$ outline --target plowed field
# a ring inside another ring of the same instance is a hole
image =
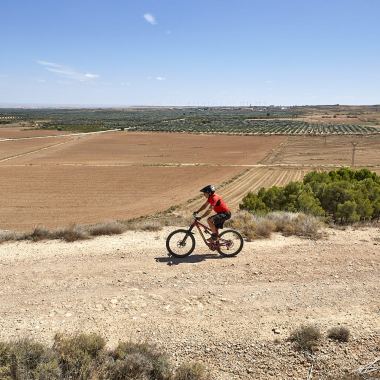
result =
[[[337,166],[350,165],[352,161],[352,142],[356,143],[355,166],[367,166],[380,173],[380,136],[359,137],[355,136],[302,137],[260,136],[194,135],[178,133],[145,133],[111,132],[107,133],[20,139],[0,142],[0,229],[29,229],[39,225],[50,227],[66,225],[73,223],[91,223],[109,219],[126,219],[163,210],[175,204],[182,204],[186,213],[198,208],[203,199],[198,198],[190,203],[185,202],[198,194],[198,189],[206,183],[224,184],[220,191],[232,209],[236,208],[244,196],[250,191],[256,191],[261,187],[286,184],[291,181],[300,180],[309,170],[328,170]],[[229,180],[236,175],[236,180]]]
[[[268,164],[297,165],[322,166],[327,165],[343,165],[350,166],[352,162],[353,144],[356,144],[354,162],[356,166],[380,167],[380,135],[371,135],[369,136],[335,136],[319,137],[309,136],[297,137],[299,136],[290,137],[282,144],[278,148],[273,155],[267,157],[262,163]]]
[[[250,191],[257,191],[262,187],[268,187],[276,185],[280,186],[288,183],[292,181],[297,181],[302,179],[304,175],[312,169],[305,168],[301,169],[266,167],[256,167],[248,169],[234,181],[224,186],[221,192],[228,205],[233,209],[237,208],[243,197]],[[204,200],[200,196],[199,198],[188,204],[184,208],[190,211],[197,209]]]
[[[126,219],[159,211],[192,198],[205,183],[222,183],[245,169],[242,165],[246,163],[254,164],[269,154],[285,138],[279,137],[206,136],[177,134],[159,134],[113,132],[93,135],[37,138],[0,142],[0,229],[27,230],[39,225],[54,227],[76,223],[93,223],[109,219]]]

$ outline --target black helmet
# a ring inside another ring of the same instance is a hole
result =
[[[211,194],[215,193],[215,186],[213,185],[208,185],[206,186],[199,191],[203,193]]]

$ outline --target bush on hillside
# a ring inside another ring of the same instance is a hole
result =
[[[273,211],[299,212],[329,219],[336,223],[348,224],[360,221],[380,220],[380,176],[366,169],[354,170],[346,168],[328,172],[328,173],[311,172],[305,176],[302,182],[292,182],[283,187],[274,186],[267,189],[261,188],[257,194],[250,192],[243,198],[240,208],[262,216]]]
[[[205,367],[197,363],[184,363],[175,370],[169,363],[167,355],[161,351],[158,347],[145,343],[120,342],[115,349],[110,350],[105,347],[106,342],[102,337],[96,334],[85,334],[67,335],[57,334],[54,339],[54,343],[52,347],[27,339],[11,342],[0,341],[0,379],[17,380],[52,380],[85,379],[112,380],[134,379],[145,380],[210,380],[209,375]]]
[[[209,373],[204,366],[200,363],[194,362],[190,362],[192,363],[186,363],[181,365],[176,371],[173,380],[211,380],[210,374]]]
[[[302,326],[294,330],[291,334],[289,338],[290,341],[295,343],[298,349],[313,352],[322,336],[320,332],[319,328],[313,325],[308,325],[306,326]]]
[[[337,327],[334,327],[330,329],[329,330],[327,333],[327,337],[333,340],[335,340],[341,342],[348,342],[350,336],[350,332],[348,329],[348,328],[341,326]]]
[[[302,213],[278,212],[273,212],[262,216],[258,216],[246,211],[242,210],[233,216],[233,218],[225,225],[239,230],[248,241],[263,238],[267,238],[271,236],[272,232],[280,232],[286,236],[294,235],[309,238],[316,239],[321,237],[320,230],[321,224],[317,217],[310,215],[306,215]]]

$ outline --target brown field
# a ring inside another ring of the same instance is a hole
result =
[[[69,137],[59,138],[59,139],[51,137],[52,138],[34,139],[22,139],[16,140],[0,141],[0,163],[5,161],[9,161],[9,159],[15,160],[17,157],[15,156],[29,157],[31,153],[35,154],[40,151],[44,151],[43,155],[46,154],[46,149],[50,147],[55,149],[59,146],[73,140],[74,139]]]
[[[108,219],[126,219],[166,209],[191,197],[205,183],[223,181],[236,173],[241,168],[223,167],[216,170],[212,167],[145,167],[127,166],[123,167],[63,166],[0,166],[0,210],[0,229],[12,229],[25,230],[41,225],[52,227],[67,225],[73,223],[92,223]]]
[[[243,196],[250,191],[255,191],[264,186],[281,185],[300,179],[311,169],[326,170],[337,166],[350,165],[352,158],[352,142],[357,142],[355,161],[356,166],[367,166],[376,171],[380,172],[380,136],[355,137],[351,136],[308,137],[292,136],[258,136],[190,135],[184,134],[111,132],[99,134],[6,141],[0,141],[0,229],[26,230],[39,225],[53,227],[77,223],[92,223],[108,219],[127,219],[164,210],[175,204],[182,204],[187,213],[199,207],[200,199],[187,203],[188,199],[198,195],[198,188],[207,183],[224,184],[221,192],[232,208],[237,207]],[[234,181],[229,180],[238,175]]]
[[[307,136],[289,136],[284,143],[280,145],[274,153],[261,162],[264,164],[280,165],[305,165],[315,167],[322,166],[350,166],[352,162],[352,143],[356,143],[355,166],[362,166],[373,167],[377,170],[380,166],[380,136],[376,135],[371,135],[367,136],[329,136],[325,137]]]
[[[180,163],[185,164],[228,165],[255,164],[286,138],[280,136],[259,136],[255,137],[214,135],[191,135],[178,133],[174,134],[158,133],[137,133],[116,132],[98,135],[89,135],[84,138],[78,139],[75,144],[45,153],[37,154],[26,159],[19,158],[13,163],[54,164],[88,164],[92,165],[143,164],[153,165],[158,164],[175,164]]]
[[[127,133],[115,132],[106,134],[89,135],[77,137],[66,137],[66,142],[61,138],[20,140],[0,142],[0,149],[5,152],[6,161],[0,162],[0,229],[13,229],[24,230],[40,225],[51,227],[66,225],[73,223],[91,223],[107,219],[126,219],[167,209],[174,204],[182,203],[198,194],[198,189],[206,183],[222,183],[245,169],[240,165],[246,162],[254,164],[261,160],[285,138],[281,137],[203,136],[198,135]],[[53,143],[58,145],[43,149]],[[23,149],[18,148],[23,143]]]
[[[6,127],[0,127],[0,139],[11,138],[25,138],[36,137],[55,136],[64,135],[70,133],[65,131],[47,130],[36,129],[32,128],[16,127],[9,127],[9,125]]]

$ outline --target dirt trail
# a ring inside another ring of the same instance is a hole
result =
[[[107,337],[113,346],[119,339],[146,340],[157,343],[166,349],[174,360],[199,359],[212,369],[216,380],[247,379],[306,379],[311,364],[304,355],[295,351],[286,339],[294,328],[306,323],[316,323],[324,333],[329,328],[341,324],[347,326],[354,336],[349,343],[339,344],[325,340],[317,354],[314,370],[315,379],[357,367],[370,361],[379,355],[380,339],[380,305],[378,294],[380,283],[380,232],[378,228],[341,231],[328,229],[326,239],[315,241],[275,235],[272,239],[246,243],[243,252],[236,258],[222,258],[208,251],[199,243],[194,253],[187,259],[173,261],[167,256],[164,241],[171,228],[158,232],[130,232],[114,237],[101,237],[89,241],[70,243],[53,241],[37,243],[20,242],[0,245],[0,339],[11,339],[27,336],[50,341],[57,331],[96,331]]]

